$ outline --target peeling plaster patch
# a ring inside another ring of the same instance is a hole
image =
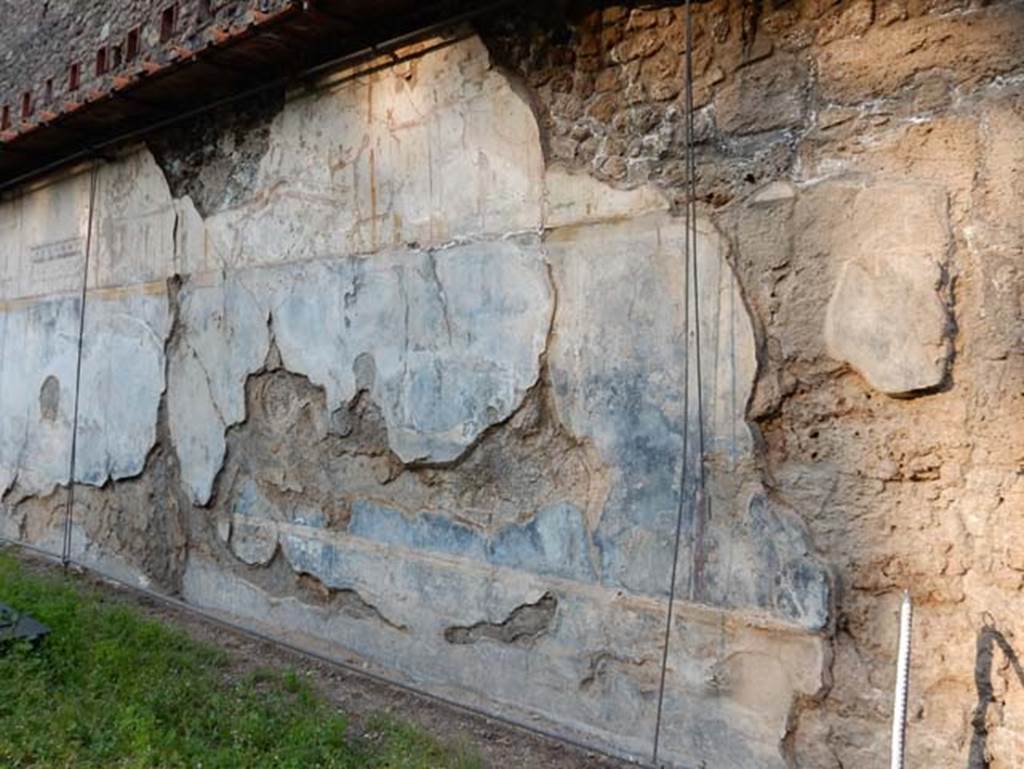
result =
[[[302,595],[317,605],[329,609],[340,610],[344,615],[358,619],[373,619],[395,630],[404,632],[408,630],[406,626],[389,618],[390,611],[379,609],[380,604],[367,596],[367,592],[360,584],[361,578],[345,578],[341,575],[347,570],[340,562],[341,550],[330,544],[313,540],[303,540],[291,535],[282,535],[280,542],[285,561],[295,574],[297,587]],[[392,607],[396,602],[389,596]]]
[[[71,555],[75,560],[129,582],[174,593],[180,590],[187,555],[188,538],[186,519],[187,501],[181,493],[173,453],[167,450],[165,412],[160,410],[157,442],[146,458],[144,470],[136,476],[97,486],[79,484],[76,489]],[[67,498],[66,489],[56,488],[48,494],[27,494],[17,483],[0,506],[9,524],[16,525],[11,537],[56,553],[60,551]]]
[[[550,228],[619,219],[668,210],[669,205],[665,195],[647,184],[630,190],[617,190],[584,173],[573,173],[562,168],[554,167],[547,170],[544,177],[544,226]]]
[[[532,646],[538,638],[548,631],[555,617],[558,605],[557,599],[550,593],[546,593],[535,603],[522,605],[516,608],[501,623],[480,622],[470,626],[455,626],[447,628],[444,633],[445,640],[449,643],[459,645],[473,644],[486,640],[522,646]]]
[[[697,378],[695,334],[686,340],[683,310],[688,278],[683,269],[684,223],[658,212],[642,217],[552,230],[545,241],[559,292],[559,309],[549,359],[558,411],[573,433],[591,437],[615,480],[593,539],[600,553],[602,581],[641,593],[663,595],[669,590],[666,565],[672,563],[684,429],[689,431],[684,515],[684,540],[677,589],[691,600],[739,609],[760,609],[815,631],[826,624],[830,599],[827,572],[811,553],[799,518],[768,504],[754,457],[754,437],[745,417],[757,366],[752,322],[716,231],[704,219],[698,222],[697,263],[698,300],[689,300],[690,329],[699,323],[702,361],[700,382]],[[695,508],[697,465],[705,462],[707,506]],[[689,376],[690,402],[683,404],[683,377]],[[705,449],[703,460],[698,456],[700,415]],[[698,387],[702,398],[701,414],[697,410]]]
[[[171,331],[170,303],[165,289],[155,294],[134,294],[111,300],[93,300],[87,307],[83,350],[76,480],[100,487],[108,478],[117,480],[136,476],[143,472],[147,455],[156,441],[157,416],[165,386],[165,343]]]
[[[752,484],[714,500],[712,522],[708,529],[702,599],[715,605],[737,607],[757,607],[813,631],[824,629],[829,621],[831,583],[828,569],[816,556],[796,514],[768,496],[764,489],[757,484]]]
[[[77,293],[81,290],[90,190],[90,174],[82,173],[62,179],[48,186],[0,203],[0,249],[3,271],[0,275],[0,302],[44,296],[52,299],[63,293]]]
[[[127,293],[111,298],[89,295],[83,350],[79,424],[79,451],[76,464],[76,480],[101,487],[110,477],[116,480],[140,474],[155,440],[157,412],[164,387],[164,344],[171,327],[166,293]],[[73,397],[59,398],[56,403],[40,395],[48,378],[71,383],[75,382],[80,299],[68,296],[0,311],[0,393],[4,394],[0,423],[0,486],[8,487],[15,476],[25,493],[44,493],[68,480]]]
[[[227,430],[227,459],[219,476],[212,509],[225,543],[234,525],[259,524],[266,537],[282,521],[306,529],[306,536],[317,536],[316,530],[342,531],[382,544],[411,548],[589,582],[596,578],[589,529],[592,514],[598,514],[607,487],[603,471],[589,447],[567,434],[553,413],[544,375],[510,418],[486,431],[458,462],[442,466],[405,466],[390,449],[383,414],[364,389],[344,408],[328,414],[324,390],[304,377],[284,370],[273,346],[265,368],[246,382],[246,421]],[[373,379],[365,370],[355,378],[361,386],[371,386]],[[270,558],[269,543],[259,560]]]
[[[259,523],[242,520],[235,520],[232,525],[230,540],[231,549],[238,559],[249,565],[256,566],[266,565],[273,559],[277,549],[277,529],[273,524]]]
[[[641,678],[646,685],[647,696],[653,696],[657,693],[656,662],[655,658],[640,658],[628,657],[606,650],[589,654],[586,673],[580,681],[579,686],[580,691],[589,694],[599,691],[601,696],[613,696],[615,685],[625,683],[635,689],[637,686],[636,679]]]
[[[27,493],[48,493],[55,485],[67,482],[69,466],[70,428],[72,417],[70,399],[64,399],[54,421],[41,420],[38,392],[46,377],[55,376],[64,381],[74,381],[79,301],[68,298],[41,302],[0,312],[0,393],[3,397],[0,415],[0,487],[8,488],[17,477],[19,486]]]
[[[181,466],[182,480],[195,504],[203,505],[209,501],[214,479],[223,462],[226,429],[245,418],[244,384],[249,375],[261,367],[271,346],[266,311],[234,276],[207,284],[192,280],[186,283],[179,294],[181,331],[171,352],[168,397],[171,435]]]
[[[234,499],[230,527],[230,547],[235,556],[245,563],[251,565],[267,565],[274,557],[278,548],[278,537],[277,522],[283,519],[280,512],[266,497],[261,494],[256,484],[250,479],[243,483],[240,492]]]
[[[678,498],[683,425],[691,432],[689,463],[696,463],[697,425],[696,397],[683,404],[684,374],[689,373],[689,393],[697,393],[696,366],[686,364],[696,351],[684,336],[683,298],[688,290],[683,264],[685,224],[665,214],[652,215],[582,227],[563,227],[550,232],[546,242],[559,292],[559,317],[549,358],[558,410],[574,433],[592,437],[603,459],[618,474],[598,532],[605,580],[651,595],[668,591],[665,567],[671,560]],[[697,247],[702,351],[703,430],[708,457],[735,467],[752,454],[754,441],[744,413],[757,366],[752,325],[725,257],[724,246],[711,226],[702,221]],[[689,312],[696,313],[696,301],[689,302]]]
[[[394,623],[386,617],[374,606],[366,601],[356,590],[332,588],[327,586],[318,578],[313,575],[303,572],[297,575],[298,587],[311,602],[331,612],[337,612],[352,618],[362,620],[373,620],[393,629],[404,632],[408,630],[405,626]]]
[[[445,463],[457,459],[490,426],[509,418],[537,380],[555,301],[538,244],[495,241],[457,246],[434,254],[418,251],[382,255],[372,260],[348,259],[292,265],[236,273],[210,286],[188,283],[182,295],[182,341],[172,353],[170,400],[172,435],[182,463],[182,475],[197,505],[208,502],[214,479],[224,459],[224,429],[245,419],[244,385],[248,376],[262,367],[269,347],[268,317],[285,367],[325,388],[328,408],[332,413],[347,405],[357,394],[356,361],[374,364],[370,394],[384,414],[390,447],[403,462]]]
[[[95,232],[85,316],[76,479],[96,486],[141,474],[156,438],[157,411],[165,385],[164,345],[170,331],[170,306],[163,282],[174,264],[176,212],[165,180],[149,153],[134,152],[96,168]],[[89,211],[90,172],[56,179],[0,206],[0,235],[5,253],[0,316],[0,485],[6,488],[16,478],[25,493],[45,493],[58,484],[67,484],[81,311],[80,299]],[[41,391],[49,376],[61,384],[56,402]]]
[[[353,505],[351,518],[348,528],[350,534],[382,543],[442,553],[484,561],[487,557],[487,542],[479,530],[440,514],[422,513],[409,520],[399,511],[383,507],[366,500],[360,500]]]
[[[328,409],[337,410],[356,395],[355,360],[362,354],[373,359],[375,375],[370,393],[385,415],[390,446],[404,462],[449,462],[459,457],[487,426],[505,420],[521,403],[526,391],[536,382],[553,309],[553,296],[542,254],[536,243],[520,244],[510,241],[476,242],[434,253],[419,251],[382,255],[370,260],[355,259],[280,268],[272,280],[284,287],[274,305],[274,327],[285,367],[326,388]]]
[[[52,422],[56,420],[59,410],[61,388],[59,380],[54,375],[48,375],[44,381],[39,393],[40,412],[41,418],[45,421]]]
[[[116,161],[98,167],[93,252],[90,258],[90,285],[104,288],[121,287],[155,281],[163,281],[175,273],[175,235],[178,213],[166,179],[151,154],[143,150],[126,153]],[[88,205],[79,209],[81,216],[88,217]]]
[[[174,201],[175,217],[174,245],[175,253],[175,274],[180,276],[200,273],[209,268],[206,241],[205,223],[191,199],[186,196]]]

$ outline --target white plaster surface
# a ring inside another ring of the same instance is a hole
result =
[[[207,221],[213,264],[234,267],[365,253],[412,244],[432,246],[456,239],[537,229],[541,222],[541,186],[543,162],[537,125],[529,106],[492,67],[481,40],[472,37],[411,60],[401,68],[388,68],[344,81],[315,95],[295,99],[270,126],[270,147],[259,168],[251,197],[239,206],[216,214]]]
[[[87,305],[85,343],[83,352],[76,479],[99,486],[109,478],[118,479],[140,474],[155,437],[157,409],[164,386],[164,340],[170,328],[166,295],[137,293],[113,298],[96,298]],[[80,306],[78,298],[68,297],[37,302],[0,313],[0,468],[0,488],[8,488],[15,478],[26,493],[44,493],[68,480]],[[45,380],[55,377],[59,395],[54,419],[43,418],[39,395]]]

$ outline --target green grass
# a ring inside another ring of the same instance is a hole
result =
[[[0,767],[50,769],[241,769],[252,767],[278,769],[477,769],[482,764],[466,750],[445,745],[411,726],[383,716],[367,716],[367,737],[356,740],[346,736],[347,720],[296,673],[264,670],[237,678],[224,651],[192,640],[181,631],[142,616],[138,610],[75,583],[74,579],[28,572],[10,553],[0,552],[0,601],[31,614],[51,627],[51,635],[35,650],[24,644],[0,647]]]

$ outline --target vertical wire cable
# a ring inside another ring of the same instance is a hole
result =
[[[84,339],[84,330],[88,282],[97,180],[97,165],[90,170],[90,183],[84,263],[80,296],[80,305],[72,430],[69,466],[69,477],[64,526],[61,560],[63,567],[67,569],[71,561],[72,534],[77,453],[77,441],[79,418],[80,389]]]
[[[687,470],[689,449],[689,385],[690,291],[689,280],[691,213],[691,207],[688,200],[685,209],[683,319],[684,317],[683,404],[682,459],[668,605],[663,645],[652,753],[652,765],[658,765],[669,649],[672,627],[678,569],[679,552],[682,539],[682,524],[686,506],[688,474]],[[689,50],[692,38],[691,0],[685,0],[685,20],[687,43],[687,56],[683,84],[688,91],[692,90],[692,71]],[[690,178],[691,164],[689,156],[693,152],[692,124],[687,113],[685,123],[687,161],[684,166],[687,196],[692,186]],[[688,113],[692,103],[688,97],[685,101],[685,109]]]
[[[690,601],[699,600],[703,596],[704,548],[706,517],[710,517],[710,503],[706,494],[704,414],[703,409],[703,385],[701,345],[701,323],[697,242],[697,212],[694,103],[693,92],[693,27],[687,2],[686,50],[685,55],[687,75],[685,85],[685,99],[686,103],[688,183],[687,202],[690,212],[687,218],[688,230],[687,237],[691,239],[690,247],[692,275],[694,318],[694,344],[698,449],[697,454],[697,492],[693,509],[693,529],[691,541],[691,554],[690,587],[688,594]],[[687,280],[688,287],[692,281]]]

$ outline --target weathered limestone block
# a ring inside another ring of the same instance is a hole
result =
[[[843,266],[827,310],[824,333],[829,354],[857,368],[874,388],[891,395],[903,395],[936,387],[944,380],[950,349],[948,334],[949,317],[940,292],[950,241],[945,195],[939,190],[912,184],[876,184],[860,189],[849,212],[832,236],[833,255],[842,260]]]

